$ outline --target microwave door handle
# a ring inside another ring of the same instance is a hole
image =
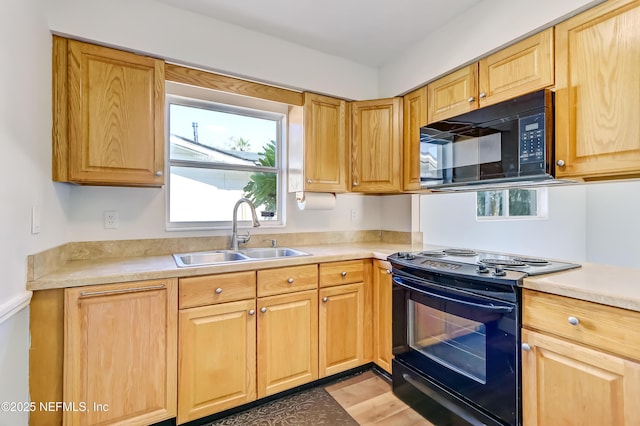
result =
[[[513,311],[515,307],[509,306],[500,306],[485,304],[471,302],[441,295],[429,292],[423,289],[418,289],[402,282],[397,277],[393,277],[393,282],[400,286],[435,298],[452,302],[485,310],[493,312],[505,313],[509,313]]]

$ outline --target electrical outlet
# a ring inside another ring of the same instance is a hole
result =
[[[118,227],[118,215],[117,211],[113,210],[109,211],[104,211],[103,214],[103,219],[104,229],[117,229]]]
[[[32,205],[31,218],[31,233],[35,235],[35,234],[39,234],[41,230],[41,209],[39,205],[34,205],[33,207]]]
[[[351,209],[351,221],[354,222],[358,220],[358,213],[357,209]]]

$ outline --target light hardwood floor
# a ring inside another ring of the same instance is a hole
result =
[[[362,426],[370,425],[389,426],[434,426],[397,398],[392,392],[391,382],[373,371],[367,371],[357,376],[326,386],[325,390]]]

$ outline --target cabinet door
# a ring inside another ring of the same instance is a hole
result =
[[[131,53],[75,41],[68,39],[68,91],[66,99],[56,99],[57,103],[64,104],[53,111],[68,105],[68,144],[66,153],[54,153],[54,161],[66,155],[68,161],[67,180],[72,182],[123,185],[146,185],[159,186],[163,184],[164,158],[164,61]],[[54,174],[65,174],[58,168],[64,168],[63,164],[54,164]]]
[[[578,177],[595,179],[604,177],[640,174],[640,94],[639,73],[640,65],[640,1],[619,0],[605,2],[556,26],[556,158],[565,164],[555,169],[558,177]]]
[[[402,128],[402,98],[389,98],[376,100],[356,102],[351,103],[352,131],[352,191],[377,193],[392,192],[399,192],[401,188]]]
[[[311,290],[294,293],[268,297],[258,298],[258,318],[257,336],[258,399],[318,379],[318,311],[317,290]]]
[[[182,310],[179,315],[179,369],[178,424],[183,423],[256,400],[256,332],[255,299]]]
[[[478,64],[475,63],[447,75],[427,85],[427,97],[428,103],[427,114],[429,123],[438,121],[477,109],[478,105]]]
[[[523,424],[530,425],[630,425],[636,424],[640,415],[640,364],[575,344],[568,341],[548,336],[540,333],[523,330],[522,341],[530,346],[530,351],[522,351],[523,387]]]
[[[65,289],[64,379],[63,392],[65,402],[74,404],[79,410],[65,410],[63,416],[65,425],[123,424],[130,425],[146,425],[176,416],[177,348],[177,283],[175,279],[160,280]],[[82,410],[82,404],[86,404],[86,410]]]
[[[390,373],[392,372],[392,285],[391,266],[389,262],[383,261],[374,261],[373,289],[373,307],[374,325],[373,329],[374,335],[374,362],[380,367]]]
[[[404,126],[403,137],[404,141],[403,148],[403,189],[406,191],[420,190],[420,127],[427,125],[427,90],[426,86],[404,96],[403,104],[404,108],[404,112],[403,116]]]
[[[319,319],[320,377],[326,377],[364,364],[364,310],[365,306],[364,293],[364,283],[358,283],[324,288],[319,291],[320,300]]]
[[[553,37],[553,28],[550,28],[535,35],[508,47],[479,61],[479,106],[483,107],[507,100],[554,84]]]
[[[304,164],[305,174],[304,190],[323,192],[347,192],[347,165],[346,104],[344,100],[309,93],[305,93],[304,113],[305,117],[304,126],[305,138],[304,142],[305,160]]]

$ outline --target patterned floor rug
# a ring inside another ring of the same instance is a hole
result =
[[[202,426],[226,426],[231,425],[254,426],[300,426],[304,425],[349,426],[357,426],[358,424],[322,387],[316,387],[259,406],[216,421]]]

